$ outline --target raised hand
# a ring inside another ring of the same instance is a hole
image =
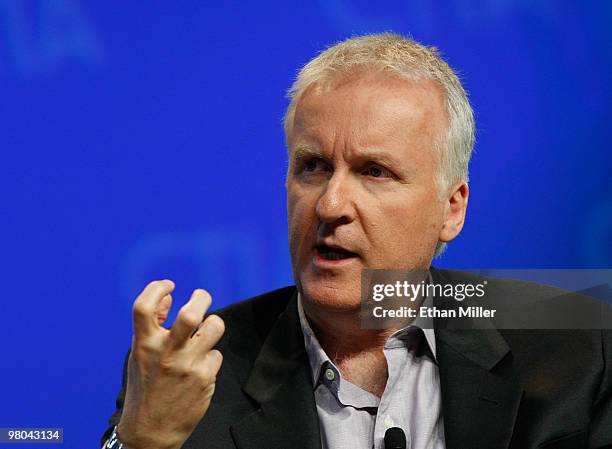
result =
[[[224,332],[224,323],[217,315],[211,315],[202,321],[211,303],[211,296],[204,290],[196,288],[187,304],[182,307],[170,331],[162,327],[172,303],[171,293],[174,288],[174,282],[167,280],[151,282],[134,302],[133,311],[134,334],[128,365],[128,378],[126,396],[121,418],[118,427],[118,434],[122,443],[130,449],[179,449],[207,411],[214,392],[216,377],[222,362],[222,354],[213,348]]]

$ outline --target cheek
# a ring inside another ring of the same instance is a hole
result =
[[[403,259],[409,256],[420,257],[421,253],[426,253],[437,241],[440,228],[442,215],[439,203],[428,196],[414,197],[400,201],[394,201],[386,204],[380,203],[377,207],[376,218],[371,221],[369,233],[371,240],[381,253],[393,259]]]
[[[291,252],[294,253],[298,250],[301,242],[309,238],[312,233],[311,229],[316,222],[314,205],[312,205],[307,196],[295,189],[288,189],[287,200],[288,222],[288,233]]]
[[[287,196],[287,204],[288,222],[290,232],[292,229],[299,228],[299,226],[303,220],[304,210],[304,204],[301,196],[290,190]]]

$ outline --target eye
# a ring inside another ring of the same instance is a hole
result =
[[[307,172],[314,172],[317,168],[318,161],[312,159],[307,161],[304,164],[303,170]]]
[[[394,176],[386,169],[380,166],[381,165],[372,164],[365,168],[366,169],[362,172],[364,175],[376,178],[386,178]]]
[[[328,168],[325,163],[319,159],[315,158],[309,159],[304,161],[301,167],[301,171],[305,173],[314,173],[324,171]]]

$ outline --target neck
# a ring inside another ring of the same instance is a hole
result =
[[[341,359],[363,352],[382,351],[387,338],[397,329],[362,329],[360,323],[359,310],[353,311],[336,311],[322,310],[303,300],[303,308],[309,323],[321,345],[328,355],[333,358],[332,355]]]

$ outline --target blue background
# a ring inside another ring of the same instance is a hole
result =
[[[283,178],[286,165],[281,119],[287,103],[284,94],[300,66],[329,43],[360,33],[393,30],[442,49],[449,62],[461,72],[476,111],[477,143],[472,165],[469,216],[464,230],[437,265],[446,267],[535,268],[612,268],[611,88],[612,76],[611,2],[557,1],[378,1],[321,0],[317,2],[151,2],[63,0],[0,0],[0,105],[2,288],[0,304],[2,359],[0,426],[64,426],[64,448],[95,447],[115,404],[124,356],[131,339],[131,302],[149,280],[166,276],[176,281],[175,310],[197,286],[211,291],[218,307],[260,292],[292,283],[287,247]]]

